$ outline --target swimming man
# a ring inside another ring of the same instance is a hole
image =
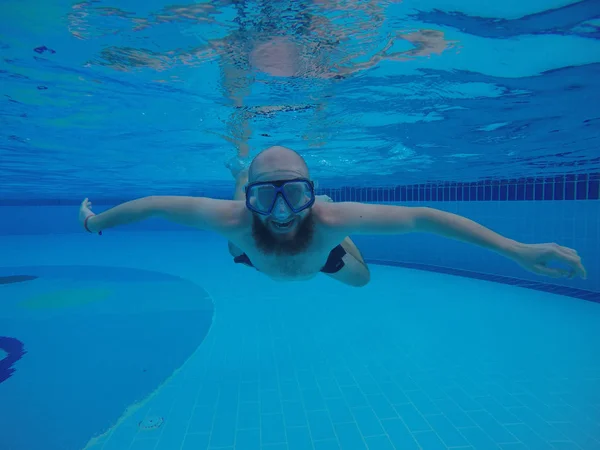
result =
[[[510,258],[527,270],[541,275],[560,277],[586,276],[586,271],[576,251],[553,243],[539,244],[525,244],[504,237],[464,217],[431,208],[345,202],[336,203],[318,200],[305,162],[299,154],[284,147],[275,146],[261,152],[252,162],[248,170],[240,170],[237,176],[234,200],[224,200],[201,197],[173,196],[150,196],[127,202],[96,215],[91,210],[91,204],[86,197],[80,206],[79,219],[86,230],[93,233],[109,228],[140,221],[155,216],[188,226],[217,233],[229,240],[229,249],[235,261],[252,267],[273,279],[282,280],[298,280],[309,279],[321,272],[350,286],[363,286],[369,282],[369,270],[357,248],[347,236],[355,234],[396,234],[414,232],[429,232],[480,246]],[[555,261],[568,266],[567,270],[549,266]]]

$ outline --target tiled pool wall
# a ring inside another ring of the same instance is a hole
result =
[[[513,180],[492,180],[474,183],[436,183],[407,186],[321,189],[319,193],[328,195],[335,201],[355,201],[431,207],[465,216],[503,235],[522,242],[531,243],[555,242],[578,250],[588,271],[588,280],[549,279],[527,272],[513,262],[489,251],[448,239],[427,234],[411,234],[395,236],[352,236],[367,260],[447,268],[557,284],[574,288],[600,292],[600,173],[587,174]],[[33,200],[25,202],[4,200],[0,203],[0,235],[64,233],[83,232],[77,222],[77,200]],[[185,230],[182,227],[153,219],[140,224],[131,225],[121,229],[133,231]],[[95,211],[101,211],[128,199],[114,199],[102,202],[95,199]],[[212,196],[226,198],[230,193],[218,192]]]

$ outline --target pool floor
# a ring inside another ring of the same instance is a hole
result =
[[[371,266],[372,280],[369,286],[359,289],[342,286],[324,276],[302,283],[274,283],[250,268],[232,264],[224,242],[200,233],[144,233],[110,232],[101,237],[85,235],[17,236],[0,238],[0,266],[87,265],[144,269],[178,276],[201,287],[214,301],[215,313],[212,326],[199,348],[149,397],[142,400],[105,433],[89,443],[88,448],[96,450],[223,449],[310,450],[343,449],[591,449],[600,448],[600,304],[509,285],[397,267]],[[35,424],[23,423],[28,432],[35,432]],[[20,375],[17,361],[15,377]]]

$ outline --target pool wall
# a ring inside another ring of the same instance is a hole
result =
[[[584,176],[543,179],[525,179],[512,182],[499,181],[477,184],[465,183],[367,188],[353,188],[325,189],[321,192],[329,195],[336,201],[357,201],[431,207],[465,216],[506,236],[527,243],[555,242],[576,249],[582,257],[588,271],[588,280],[549,279],[525,271],[513,262],[491,252],[456,241],[426,234],[414,234],[395,236],[352,236],[366,258],[380,260],[431,265],[553,283],[600,293],[600,216],[600,178],[597,173]],[[83,233],[77,221],[78,203],[71,200],[42,199],[38,200],[4,200],[0,202],[0,235]],[[120,228],[119,231],[186,231],[186,228],[157,219],[152,219],[145,222]],[[128,199],[94,200],[94,210],[99,212]],[[214,196],[224,198],[230,194],[215,191]],[[106,238],[114,231],[108,230],[103,237],[89,237],[99,239]]]

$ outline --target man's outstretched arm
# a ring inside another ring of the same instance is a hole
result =
[[[82,225],[87,227],[88,231],[95,232],[122,225],[138,222],[153,217],[161,217],[167,220],[185,225],[202,229],[220,231],[230,222],[234,216],[235,201],[219,200],[202,197],[168,196],[150,196],[123,203],[96,215],[91,211],[91,203],[87,198],[80,204],[79,219]]]
[[[349,202],[330,205],[329,220],[334,227],[348,234],[396,234],[412,232],[429,232],[483,247],[513,259],[526,269],[539,274],[556,277],[578,275],[585,279],[586,272],[576,251],[556,244],[524,244],[505,237],[465,217],[426,207],[406,207],[390,205],[377,205]],[[570,266],[569,271],[548,267],[547,263],[557,260]]]

